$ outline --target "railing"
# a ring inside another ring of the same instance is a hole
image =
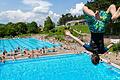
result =
[[[80,19],[82,20],[77,20],[69,21],[64,25],[68,26],[68,24],[75,23],[85,23],[87,21],[84,19]]]

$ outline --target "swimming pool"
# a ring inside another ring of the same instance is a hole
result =
[[[1,50],[0,55],[5,49],[8,53],[9,52],[12,50],[13,52],[16,48],[21,47],[19,48],[23,50],[24,49],[26,49],[33,50],[37,48],[49,47],[48,48],[55,46],[58,46],[60,44],[53,44],[49,42],[47,42],[33,38],[16,38],[14,39],[4,39],[0,40],[0,52]]]
[[[56,56],[42,57],[34,59],[27,59],[15,61],[7,61],[5,64],[1,63],[0,66],[0,80],[120,80],[120,70],[109,65],[105,63],[100,63],[99,65],[95,66],[91,63],[90,58],[87,54],[69,54],[65,55],[60,55]]]

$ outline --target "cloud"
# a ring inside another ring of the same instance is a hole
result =
[[[34,7],[41,6],[48,6],[48,7],[53,5],[49,2],[45,0],[23,0],[23,3],[29,5],[30,5]]]
[[[82,9],[84,5],[84,3],[83,2],[76,4],[76,6],[75,7],[70,9],[69,12],[70,13],[74,15],[82,15],[83,13]]]
[[[28,17],[30,17],[34,16],[34,13],[28,12],[25,13],[20,10],[15,10],[17,11],[8,10],[10,11],[5,11],[0,13],[0,17],[3,18],[5,18],[9,20],[10,21],[16,21],[14,20],[20,21],[24,21],[28,19]]]
[[[37,13],[30,11],[31,12],[26,12],[19,10],[14,11],[16,10],[10,10],[8,11],[0,12],[0,21],[12,22],[16,22],[14,23],[19,22],[30,22],[35,21],[39,24],[42,24],[43,26],[44,21],[48,15],[49,16],[50,16],[55,23],[56,23],[58,19],[60,16],[60,15],[55,13],[51,11],[48,12],[48,14],[41,14],[43,13],[39,14],[41,13]]]
[[[49,11],[49,16],[53,17],[51,16],[60,17],[60,15],[56,13],[52,12],[54,11]]]
[[[34,7],[39,6],[40,5],[38,0],[23,0],[22,2],[25,4],[30,5]]]
[[[30,22],[35,21],[39,24],[43,24],[45,19],[46,19],[47,16],[50,16],[52,20],[56,23],[61,16],[58,14],[50,10],[51,6],[52,6],[54,5],[46,0],[22,0],[22,2],[24,5],[28,5],[29,8],[31,5],[32,9],[33,10],[27,11],[23,11],[19,9],[17,10],[12,10],[4,11],[0,12],[0,21],[3,22],[1,21],[6,22]],[[70,8],[70,10],[68,12],[74,15],[79,15],[83,14],[82,10],[83,4],[84,6],[83,2],[76,4],[74,7]]]
[[[48,13],[49,9],[49,7],[37,6],[39,7],[35,7],[33,10],[33,12],[38,13]]]
[[[56,13],[52,12],[54,11],[49,11],[49,14],[48,14],[56,24],[57,22],[60,17],[60,15]]]
[[[36,14],[32,12],[24,12],[20,10],[12,11],[14,10],[10,10],[8,11],[0,12],[0,20],[6,21],[9,22],[33,22],[31,21],[41,22],[42,23],[41,19],[42,21],[45,17],[41,14]],[[39,19],[39,20],[38,21],[38,19]]]
[[[48,13],[50,8],[52,5],[51,3],[45,0],[23,0],[23,3],[29,5],[33,7],[33,12],[40,13]]]
[[[4,11],[0,12],[0,21],[3,22],[1,21],[5,22],[3,21],[8,22],[30,22],[35,21],[39,24],[43,24],[45,19],[46,19],[47,16],[49,16],[53,19],[52,20],[56,22],[60,15],[58,15],[58,14],[53,12],[53,11],[50,10],[50,7],[53,5],[45,0],[23,0],[23,2],[22,0],[23,4],[27,5],[32,6],[32,10],[30,11],[23,11],[19,9],[17,10],[12,10]]]

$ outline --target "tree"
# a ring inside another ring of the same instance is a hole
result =
[[[4,37],[5,35],[5,27],[0,27],[0,37]]]
[[[38,33],[40,31],[38,27],[36,22],[32,21],[34,22],[29,23],[21,22],[14,23],[10,22],[6,24],[0,24],[0,37],[11,36],[16,36],[20,34],[34,33]]]
[[[27,27],[25,23],[23,22],[19,22],[15,24],[15,28],[17,36],[19,34],[26,34],[27,32]]]
[[[37,23],[33,21],[34,22],[28,23],[27,24],[28,33],[38,33],[38,28]]]
[[[55,28],[55,23],[53,22],[52,21],[50,17],[48,16],[44,22],[44,29],[42,30],[47,31],[51,30]]]
[[[93,0],[95,1],[88,2],[84,5],[86,5],[91,9],[95,11],[96,10],[107,10],[107,9],[111,4],[115,4],[117,8],[120,6],[120,0]]]
[[[59,19],[58,24],[59,25],[65,25],[66,23],[67,22],[73,20],[74,20],[74,18],[71,13],[66,13],[68,14],[62,14],[62,17]]]

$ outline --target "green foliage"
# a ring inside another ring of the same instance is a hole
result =
[[[61,26],[59,26],[53,29],[48,32],[43,32],[43,33],[48,35],[49,36],[55,37],[56,39],[61,41],[64,40],[64,36],[65,36],[64,32],[67,28],[68,30],[68,28],[64,26],[65,27]],[[69,30],[71,31],[73,35],[78,36],[80,35],[78,34],[71,30],[73,30],[74,29],[78,31],[79,33],[80,29],[82,33],[89,33],[89,30],[87,25],[81,25],[77,26],[70,26]]]
[[[45,21],[44,24],[44,31],[48,31],[54,29],[55,27],[55,23],[53,22],[52,21],[50,17],[48,16]]]
[[[27,33],[29,34],[20,34],[16,36],[22,37],[31,36],[31,34]]]
[[[86,6],[87,6],[94,11],[97,10],[107,10],[107,9],[111,4],[115,4],[118,8],[120,5],[120,1],[118,0],[95,0],[91,2],[87,2]]]
[[[27,24],[28,33],[38,33],[39,31],[38,27],[36,22],[32,21],[34,22],[28,23]]]
[[[71,26],[71,29],[75,29],[76,30],[79,32],[81,31],[81,33],[90,33],[89,29],[87,25],[77,25],[75,26]]]
[[[27,32],[27,27],[25,23],[21,22],[19,22],[15,24],[16,33],[17,35],[20,34],[26,34],[27,33],[26,30]]]
[[[120,23],[111,23],[106,27],[105,31],[106,29],[106,34],[109,35],[120,35]]]
[[[8,24],[0,25],[0,37],[12,36],[10,37],[14,36],[13,37],[18,35],[32,33],[38,33],[39,28],[38,27],[36,22],[27,23],[21,22],[15,23],[9,22]]]
[[[62,16],[59,20],[58,24],[61,25],[65,25],[66,22],[69,21],[73,20],[73,16],[69,13],[65,14],[66,15],[63,14]],[[75,18],[76,18],[76,17],[75,16]]]
[[[0,28],[1,27],[5,26],[5,24],[0,24]]]
[[[59,27],[55,29],[57,30],[56,31],[55,34],[58,35],[64,35],[64,33],[65,27]]]
[[[64,36],[62,35],[58,35],[54,37],[56,38],[54,39],[60,40],[58,41],[63,41],[64,40]]]
[[[60,40],[64,40],[64,36],[65,36],[64,32],[67,28],[68,30],[68,28],[64,26],[65,27],[62,26],[58,26],[60,27],[57,27],[53,29],[50,31],[48,32],[50,33],[44,32],[44,34],[47,34],[49,36],[53,36],[57,39]],[[69,29],[72,33],[73,35],[78,36],[80,35],[76,33],[73,31],[73,29],[79,31],[77,32],[81,31],[83,33],[89,33],[89,30],[87,25],[80,25],[78,26],[70,26],[70,29]]]
[[[113,51],[118,52],[120,52],[120,43],[116,44],[113,46]]]

